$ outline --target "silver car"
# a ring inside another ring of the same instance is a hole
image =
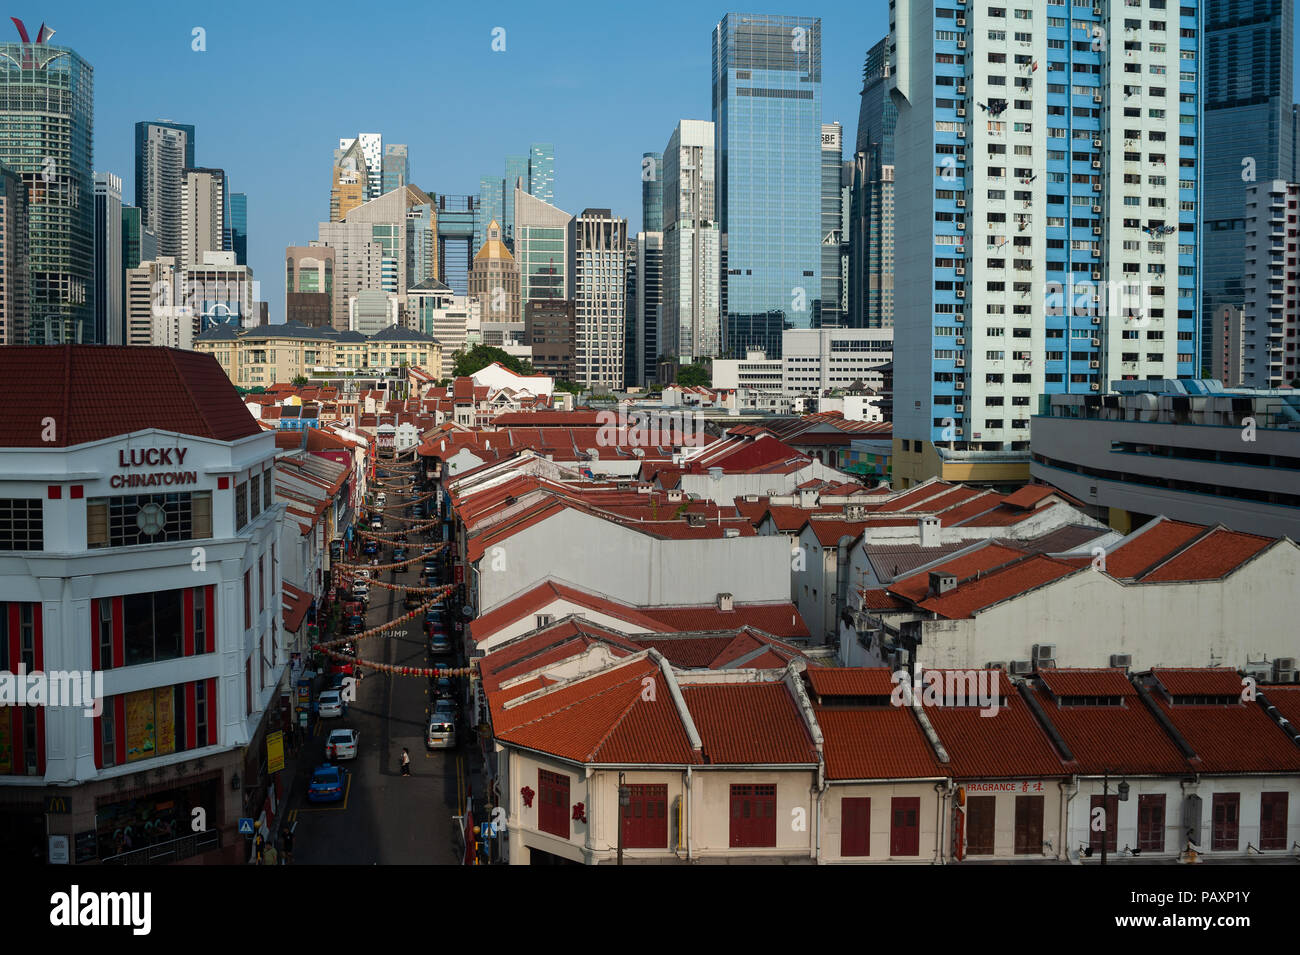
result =
[[[426,737],[426,749],[450,749],[455,748],[457,731],[454,705],[449,707],[441,705],[448,701],[440,700],[433,713],[430,717]]]

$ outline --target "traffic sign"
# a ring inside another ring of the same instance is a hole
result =
[[[238,834],[252,836],[254,833],[254,824],[252,819],[247,817],[240,817],[238,823]]]

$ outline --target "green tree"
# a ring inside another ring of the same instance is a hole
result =
[[[711,377],[709,371],[703,364],[697,363],[686,366],[682,366],[677,375],[677,384],[683,387],[709,387],[711,383]]]
[[[577,395],[582,393],[584,389],[579,385],[567,380],[560,379],[555,382],[555,390]]]
[[[304,386],[308,384],[308,379],[306,375],[299,374],[293,378],[291,383],[295,386],[298,387]]]
[[[524,375],[534,374],[531,362],[510,356],[502,349],[482,344],[476,344],[466,351],[458,349],[454,354],[454,377],[469,376],[495,362],[517,374]]]

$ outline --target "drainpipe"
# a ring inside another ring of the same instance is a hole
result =
[[[936,801],[937,805],[936,837],[935,857],[932,864],[940,865],[944,864],[944,833],[947,817],[946,808],[953,781],[949,780],[934,783],[935,794],[939,797]]]
[[[813,859],[816,864],[821,864],[822,818],[823,803],[828,786],[824,771],[824,763],[818,762],[815,803],[816,820],[815,825],[815,836],[813,850]]]
[[[1062,803],[1061,822],[1059,833],[1061,841],[1061,847],[1057,854],[1058,858],[1064,858],[1066,862],[1070,861],[1070,848],[1071,836],[1069,828],[1070,809],[1073,799],[1078,795],[1080,788],[1080,777],[1076,774],[1071,777],[1073,784],[1073,790],[1067,795]],[[1066,793],[1067,781],[1058,781],[1058,788],[1063,795]]]
[[[686,781],[687,799],[686,810],[683,828],[685,829],[687,861],[692,862],[692,837],[693,815],[693,767],[688,765],[686,771]]]

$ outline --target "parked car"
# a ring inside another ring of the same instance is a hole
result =
[[[443,621],[444,615],[442,611],[436,607],[431,607],[426,609],[424,616],[424,622],[427,630],[429,625],[439,623]]]
[[[364,608],[360,601],[348,599],[343,603],[343,614],[345,618],[354,615],[361,616],[364,612]]]
[[[423,504],[415,504],[413,510],[413,515],[417,518],[423,518],[425,515],[425,508]]]
[[[417,608],[424,602],[425,595],[408,590],[405,593],[403,604],[405,609],[410,610]]]
[[[429,652],[433,655],[437,656],[444,655],[451,653],[451,644],[448,635],[444,632],[434,630],[429,635]]]
[[[353,614],[347,618],[345,630],[348,635],[353,635],[362,633],[365,629],[365,622],[363,617],[358,614]]]
[[[432,543],[426,543],[422,545],[422,553],[427,554],[433,552],[436,546]]]
[[[371,520],[370,525],[372,530],[381,530],[383,525],[382,519],[379,515],[375,515]]]
[[[378,541],[371,539],[365,542],[363,549],[363,553],[366,555],[376,555],[378,552]]]
[[[341,661],[330,658],[329,671],[329,675],[352,676],[355,672],[355,666],[353,662],[349,661]]]
[[[327,758],[340,760],[356,758],[359,744],[359,732],[354,729],[337,729],[332,731],[327,738],[325,750]]]
[[[321,693],[318,702],[318,712],[321,718],[340,717],[344,715],[345,704],[340,691],[336,690],[326,690]]]
[[[423,571],[431,580],[436,579],[439,575],[439,567],[437,559],[426,559],[423,565]]]
[[[387,502],[386,492],[379,492],[376,497],[376,503],[378,507],[382,508],[386,506]]]
[[[363,567],[357,569],[355,572],[356,577],[368,580],[372,578],[372,572],[370,568]]]
[[[406,560],[408,556],[407,548],[399,545],[394,547],[393,552],[393,562],[400,562]]]
[[[360,602],[368,605],[370,592],[368,583],[363,580],[353,583],[352,593],[354,601]]]
[[[343,799],[346,786],[346,772],[340,768],[326,763],[315,768],[309,785],[307,795],[310,802],[336,802]]]
[[[456,741],[456,724],[454,714],[450,714],[445,711],[436,711],[430,718],[426,735],[426,749],[450,749],[455,747]]]
[[[456,695],[455,686],[451,678],[445,676],[433,677],[433,692],[435,700],[448,699],[454,700]]]

